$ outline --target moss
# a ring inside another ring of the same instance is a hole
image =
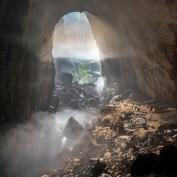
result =
[[[97,78],[101,76],[101,67],[100,62],[94,62],[84,61],[76,63],[71,60],[71,61],[73,68],[71,69],[71,73],[72,73],[76,81],[80,82],[81,80],[83,83],[96,82]],[[93,64],[99,66],[95,68],[98,70],[94,71],[92,66]]]

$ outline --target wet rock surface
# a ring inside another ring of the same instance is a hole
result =
[[[86,110],[90,107],[95,107],[96,109],[99,105],[100,98],[98,96],[98,92],[95,88],[94,91],[94,92],[90,90],[90,85],[93,86],[90,84],[81,85],[83,84],[76,84],[78,85],[72,84],[68,85],[65,83],[60,82],[56,88],[56,96],[57,94],[60,98],[60,103],[59,107],[60,109],[68,107],[68,108],[73,109],[79,109]]]
[[[69,176],[91,177],[106,176],[113,177],[122,176],[126,177],[133,176],[155,176],[176,176],[176,169],[174,164],[176,164],[176,157],[177,127],[175,120],[177,113],[176,109],[163,104],[156,100],[151,99],[139,92],[130,91],[121,102],[114,102],[114,104],[107,104],[107,106],[101,109],[85,126],[86,132],[82,139],[73,148],[65,157],[60,165],[55,167],[55,169],[46,171],[46,175],[50,177],[64,177]]]
[[[85,132],[84,128],[72,117],[67,121],[67,122],[65,127],[63,131],[63,135],[68,139],[68,141],[72,142],[70,141],[77,141],[82,137]]]
[[[173,145],[169,145],[167,146],[166,146],[160,150],[160,154],[159,155],[152,153],[143,155],[139,154],[137,158],[131,167],[130,172],[132,176],[142,176],[146,174],[154,173],[158,175],[173,176],[177,176],[177,168],[176,170],[177,158],[176,154],[177,152],[177,147]]]

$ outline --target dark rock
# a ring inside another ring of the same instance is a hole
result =
[[[73,84],[77,86],[79,84],[76,80]]]
[[[69,119],[64,129],[63,133],[64,137],[65,135],[67,139],[70,140],[80,139],[83,135],[85,131],[85,129],[72,117],[70,118]]]
[[[107,139],[104,138],[106,137],[102,135],[98,137],[97,142],[100,144],[106,144],[107,143]]]
[[[79,107],[79,101],[77,100],[71,100],[68,104],[69,107],[73,109],[78,109]]]
[[[66,94],[67,94],[67,96],[70,100],[74,99],[74,97],[75,95],[71,92],[68,91]]]
[[[96,164],[95,165],[91,170],[91,172],[92,172],[94,177],[98,177],[103,171],[105,169],[106,165],[105,163],[101,163],[99,159],[98,159]]]
[[[54,107],[50,106],[49,105],[48,112],[52,114],[55,113],[56,113],[56,109]]]
[[[84,85],[83,83],[83,88],[88,90],[88,92],[92,94],[97,95],[97,86],[95,84],[91,83],[85,83]]]
[[[117,129],[118,127],[118,133],[124,134],[123,133],[125,132],[123,123],[119,124],[118,123]]]
[[[158,157],[157,155],[152,153],[144,155],[139,154],[137,158],[131,167],[130,172],[132,176],[142,176],[146,174],[155,173],[153,174],[161,175],[163,174],[167,176],[177,176],[177,170],[176,166],[177,162],[177,147],[173,145],[169,145],[161,149],[160,154]]]
[[[51,101],[50,106],[51,106],[56,109],[58,108],[59,102],[59,97],[57,95],[53,95],[51,99]]]
[[[160,160],[158,156],[152,153],[148,155],[143,155],[139,154],[136,160],[132,165],[130,171],[131,175],[134,176],[142,176],[146,174],[149,174],[155,171],[160,171],[156,169],[160,168],[159,167],[158,162]]]
[[[91,97],[88,101],[88,106],[90,107],[97,108],[96,100],[92,98]]]
[[[64,73],[62,72],[59,78],[59,80],[63,83],[67,85],[71,85],[73,80],[73,75],[69,73]]]
[[[161,149],[160,153],[160,157],[165,164],[167,164],[164,169],[163,168],[165,174],[169,176],[171,175],[176,176],[177,176],[177,167],[176,169],[177,165],[176,167],[177,163],[177,147],[173,145],[169,145]]]

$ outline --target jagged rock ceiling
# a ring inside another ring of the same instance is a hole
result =
[[[177,103],[177,54],[174,53],[177,51],[177,0],[145,0],[141,1],[123,0],[45,0],[18,0],[14,1],[8,0],[2,0],[0,3],[1,14],[0,23],[1,24],[0,33],[1,44],[0,53],[1,58],[0,63],[1,81],[0,90],[1,88],[0,108],[2,116],[2,120],[10,121],[17,118],[22,119],[28,118],[32,112],[36,111],[39,107],[40,103],[45,101],[46,105],[52,93],[55,72],[53,63],[52,52],[53,31],[56,24],[61,17],[69,12],[78,11],[88,11],[87,16],[99,48],[102,59],[107,59],[108,67],[104,69],[105,75],[114,78],[123,88],[130,87],[136,87],[150,95],[151,97],[173,104]]]

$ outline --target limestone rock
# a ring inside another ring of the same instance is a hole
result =
[[[66,137],[68,140],[79,139],[82,137],[85,131],[83,127],[72,117],[70,118],[69,119],[63,131],[63,135],[66,136]]]

